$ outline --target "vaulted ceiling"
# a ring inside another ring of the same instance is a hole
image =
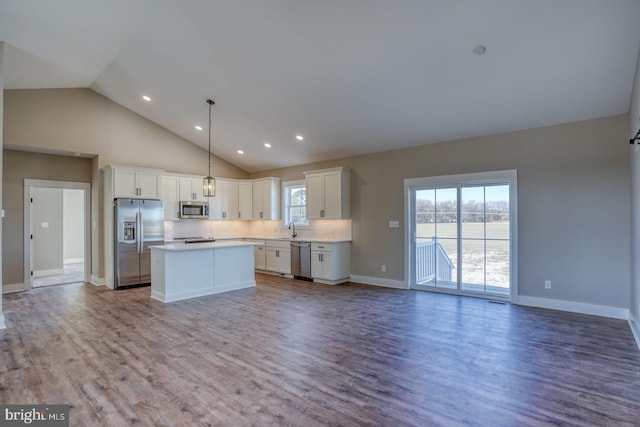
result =
[[[198,145],[207,148],[207,98],[214,98],[212,152],[249,172],[385,150],[626,113],[629,107],[634,70],[640,44],[640,1],[631,0],[235,0],[0,0],[0,41],[5,41],[5,88],[51,88],[88,87]],[[473,52],[478,45],[487,48],[482,56]],[[151,97],[151,102],[142,101],[142,94]]]

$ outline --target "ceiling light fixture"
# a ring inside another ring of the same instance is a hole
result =
[[[206,101],[209,105],[209,122],[208,145],[208,176],[203,179],[204,197],[215,197],[215,179],[211,175],[211,166],[210,168],[211,160],[211,113],[212,107],[215,103],[212,99],[207,99]]]
[[[244,155],[244,151],[242,150],[237,150],[237,153],[242,155],[243,153]]]
[[[201,131],[204,129],[199,125],[195,125],[195,129],[199,131]]]
[[[271,144],[267,142],[268,143],[264,143],[264,146],[267,148],[271,148]]]
[[[142,99],[147,102],[151,102],[151,98],[147,95],[143,95],[142,98]]]
[[[303,136],[299,135],[297,135],[296,138],[297,140],[302,141],[304,139]]]

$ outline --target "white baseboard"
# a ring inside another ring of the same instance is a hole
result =
[[[3,285],[2,288],[2,293],[4,294],[17,292],[21,292],[25,290],[25,286],[24,283],[17,283],[15,284],[11,284]]]
[[[82,263],[84,262],[84,258],[71,258],[67,259],[64,259],[63,263],[66,264],[73,264]]]
[[[632,332],[634,336],[637,345],[640,350],[640,326],[638,322],[634,317],[632,313],[630,312],[628,321]]]
[[[60,269],[38,270],[33,272],[33,277],[40,277],[56,275],[60,275],[64,274],[64,270],[63,268],[61,269]]]
[[[92,275],[91,275],[89,284],[90,283],[96,286],[104,286],[106,283],[105,278],[100,278],[96,276]]]
[[[0,329],[6,329],[6,325],[5,323],[4,316],[1,312],[0,315]]]
[[[592,304],[577,302],[519,295],[518,302],[519,305],[550,309],[606,317],[627,320],[629,319],[629,310],[625,308]]]
[[[357,275],[351,275],[350,280],[351,282],[364,284],[385,287],[407,290],[408,288],[407,284],[403,281],[388,279],[373,277]]]

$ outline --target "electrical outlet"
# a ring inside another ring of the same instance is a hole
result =
[[[381,268],[382,272],[386,272],[386,265],[382,265]]]
[[[545,285],[545,289],[551,289],[551,281],[549,280],[545,280],[544,285]]]

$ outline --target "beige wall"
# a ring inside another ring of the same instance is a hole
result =
[[[632,215],[631,239],[632,243],[631,248],[632,260],[636,260],[632,264],[630,305],[631,309],[631,317],[634,321],[636,337],[640,346],[640,263],[638,260],[640,256],[640,147],[637,151],[635,146],[629,147],[632,173],[631,176],[631,200],[632,206],[631,217]],[[629,125],[628,132],[629,138],[633,138],[640,128],[640,53],[637,62],[629,115]]]
[[[54,270],[59,270],[63,269],[63,239],[64,235],[63,230],[64,226],[63,219],[63,189],[57,188],[44,188],[32,187],[31,194],[33,200],[31,213],[32,217],[33,247],[33,266],[34,276]]]
[[[4,94],[5,107],[4,118],[5,123],[4,134],[5,147],[65,154],[78,152],[94,156],[91,178],[92,188],[91,210],[92,234],[92,278],[98,280],[104,277],[102,210],[102,179],[100,168],[108,164],[117,164],[162,169],[168,171],[204,175],[207,171],[207,152],[199,147],[100,95],[89,89],[40,89],[36,90],[7,90]],[[245,178],[249,175],[241,169],[217,157],[211,156],[211,167],[217,176],[236,178]],[[15,259],[14,249],[10,248],[9,258]],[[17,283],[6,279],[3,283]]]
[[[403,179],[511,169],[518,170],[519,232],[519,288],[522,295],[621,307],[629,307],[630,280],[629,231],[629,207],[628,116],[622,115],[612,117],[444,143],[263,172],[251,176],[279,176],[284,180],[303,179],[302,171],[338,166],[351,166],[351,208],[353,224],[352,274],[394,280],[404,280],[405,224]],[[401,227],[393,229],[388,227],[389,220],[401,220]],[[552,280],[552,289],[544,290],[544,279]],[[381,273],[381,264],[387,265],[387,273]]]
[[[85,211],[84,198],[84,191],[77,189],[63,189],[63,257],[64,261],[84,259],[85,225],[85,220],[84,215]]]
[[[100,168],[108,164],[117,164],[155,168],[171,171],[206,175],[207,169],[207,156],[206,151],[89,89],[40,89],[36,90],[5,90],[5,146],[18,146],[22,149],[47,149],[69,153],[80,152],[98,156]],[[246,172],[223,160],[212,156],[212,170],[219,176],[242,178],[247,176]]]
[[[87,158],[73,157],[9,150],[5,149],[3,157],[3,175],[2,186],[3,198],[2,203],[5,208],[4,231],[2,242],[2,263],[3,285],[23,283],[24,247],[24,179],[37,179],[90,183],[92,172],[92,160]]]
[[[4,42],[0,42],[0,148],[3,148],[3,130],[4,116],[3,112],[4,100],[3,73],[3,64]],[[0,329],[4,329],[5,325],[2,307],[2,292],[0,292]],[[0,241],[4,241],[3,230],[3,225],[4,221],[0,219]],[[0,182],[3,174],[2,167],[3,162],[2,159],[2,150],[0,150]],[[0,185],[0,211],[4,205],[2,202],[2,185]],[[2,269],[0,269],[0,284],[4,283],[4,277],[3,279]],[[3,260],[2,248],[0,244],[0,260]]]

